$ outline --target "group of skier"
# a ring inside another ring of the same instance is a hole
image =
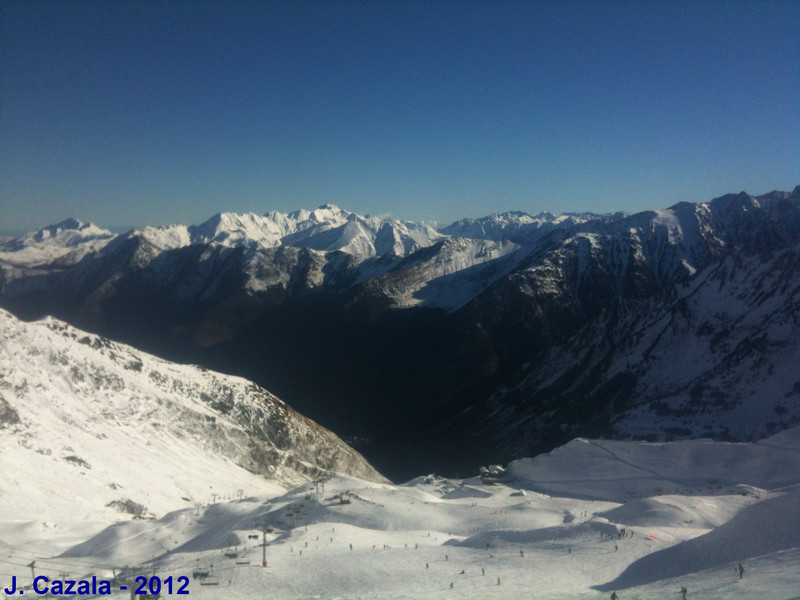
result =
[[[740,580],[742,579],[745,570],[742,564],[738,562],[738,566],[734,568],[735,571],[738,575]],[[688,590],[685,586],[681,586],[679,592],[681,596],[681,600],[687,600],[688,596]],[[615,591],[612,591],[610,598],[610,600],[619,600],[619,598]]]

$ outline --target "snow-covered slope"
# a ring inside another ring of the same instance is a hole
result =
[[[434,306],[455,309],[465,304],[500,278],[514,269],[519,259],[517,252],[519,246],[513,242],[463,238],[449,238],[414,254],[399,263],[386,273],[376,275],[369,284],[387,294],[398,307],[419,306]]]
[[[631,564],[620,576],[597,588],[607,590],[640,586],[668,578],[675,578],[705,571],[719,571],[757,557],[790,553],[796,554],[800,546],[800,489],[783,495],[770,498],[744,509],[730,520],[707,534],[643,557]]]
[[[344,476],[328,476],[289,490],[243,497],[217,498],[210,504],[180,508],[155,520],[122,521],[98,532],[87,531],[83,540],[56,556],[44,549],[61,547],[59,530],[49,529],[37,553],[24,533],[0,520],[0,576],[17,575],[19,587],[31,584],[30,561],[36,559],[36,574],[53,578],[121,575],[114,583],[115,598],[128,597],[117,590],[137,573],[157,574],[161,578],[187,576],[190,597],[247,599],[270,598],[370,599],[433,598],[528,599],[607,598],[613,589],[621,599],[652,600],[679,596],[680,585],[688,588],[689,596],[711,600],[764,598],[784,600],[795,597],[799,585],[798,501],[800,431],[793,429],[759,444],[681,443],[659,445],[578,440],[545,457],[516,463],[504,474],[495,466],[491,477],[451,480],[428,475],[397,486]],[[653,470],[670,482],[672,493],[653,487]],[[634,492],[618,499],[599,499],[612,489],[612,478],[618,490]],[[697,479],[725,472],[725,478],[697,486]],[[548,478],[559,479],[558,495],[542,493],[552,482]],[[777,479],[763,476],[765,467],[784,474]],[[735,570],[741,562],[744,569],[742,579]],[[159,463],[153,463],[153,478],[158,476]],[[789,482],[796,487],[778,489]]]
[[[32,323],[23,322],[0,310],[0,471],[4,475],[0,494],[0,514],[34,540],[47,535],[47,529],[105,525],[123,516],[162,516],[166,511],[244,493],[273,493],[330,472],[348,473],[383,482],[383,478],[355,451],[330,432],[302,416],[267,391],[246,380],[214,373],[196,366],[169,363],[129,347],[83,332],[52,318]]]
[[[522,454],[545,435],[566,436],[583,422],[606,423],[617,437],[647,439],[713,436],[724,439],[757,439],[797,423],[800,418],[800,281],[800,246],[750,257],[728,256],[667,293],[643,301],[630,300],[611,305],[564,342],[549,346],[478,406],[470,408],[471,418],[481,419],[487,435],[497,439],[507,458]]]
[[[111,232],[103,229],[91,223],[86,223],[70,218],[59,223],[51,225],[17,238],[0,242],[0,261],[5,261],[17,267],[33,267],[47,264],[70,265],[76,263],[86,254],[100,250],[116,235]]]
[[[554,495],[623,502],[632,498],[681,493],[713,495],[721,490],[736,491],[738,483],[765,489],[781,489],[797,484],[800,477],[800,430],[796,427],[756,443],[737,443],[715,442],[707,439],[659,443],[577,439],[546,454],[513,461],[506,470],[505,480],[516,485]],[[582,474],[576,481],[576,471]]]

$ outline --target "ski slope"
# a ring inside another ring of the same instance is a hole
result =
[[[614,590],[620,599],[678,598],[681,585],[689,589],[688,597],[709,599],[748,598],[784,600],[797,597],[800,586],[800,431],[796,428],[753,445],[701,441],[660,444],[577,440],[547,455],[512,464],[507,471],[487,479],[448,480],[433,476],[419,477],[403,485],[369,482],[346,476],[329,476],[285,492],[241,498],[175,510],[158,519],[120,521],[64,551],[47,555],[27,547],[25,532],[0,523],[0,575],[5,582],[14,573],[22,584],[30,583],[29,561],[36,559],[36,574],[110,577],[133,565],[160,577],[187,575],[192,599],[237,598],[403,599],[452,598],[608,598]],[[190,579],[193,571],[207,571],[206,579]],[[270,531],[262,548],[262,525]],[[741,580],[735,570],[740,562],[745,570]],[[264,549],[268,566],[261,566]],[[111,597],[128,598],[127,591]],[[54,548],[59,534],[53,530]]]

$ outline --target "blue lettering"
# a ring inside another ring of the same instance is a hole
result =
[[[49,589],[47,585],[46,585],[49,580],[46,576],[36,576],[33,581],[33,587],[34,591],[38,594],[44,594],[48,593]],[[38,586],[38,583],[41,579],[45,583],[45,587],[41,590]]]

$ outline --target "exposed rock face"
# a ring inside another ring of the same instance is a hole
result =
[[[707,435],[744,439],[777,430],[797,418],[797,381],[784,366],[796,357],[800,185],[792,192],[774,192],[756,197],[743,193],[631,215],[534,215],[511,213],[458,222],[437,231],[427,225],[354,215],[331,205],[287,215],[217,215],[201,226],[149,228],[113,238],[85,253],[81,260],[27,265],[14,254],[35,242],[9,241],[0,255],[2,304],[27,319],[50,313],[88,329],[164,355],[248,376],[342,434],[378,438],[365,452],[409,467],[403,474],[537,453],[577,435],[676,437]],[[446,449],[435,454],[440,464],[413,464],[430,457],[424,445]]]
[[[0,386],[3,396],[1,408],[5,444],[17,444],[39,454],[54,456],[86,471],[115,466],[108,454],[127,448],[135,454],[137,448],[164,447],[169,453],[174,441],[176,454],[213,462],[219,468],[243,469],[289,488],[330,472],[339,472],[374,481],[386,481],[362,456],[329,431],[301,415],[272,394],[250,381],[209,371],[199,366],[169,363],[119,343],[76,329],[53,318],[31,323],[21,322],[5,311],[0,311],[2,342],[0,350]],[[140,458],[155,472],[163,466],[157,455],[145,449]],[[203,478],[213,479],[214,474],[207,473]]]

